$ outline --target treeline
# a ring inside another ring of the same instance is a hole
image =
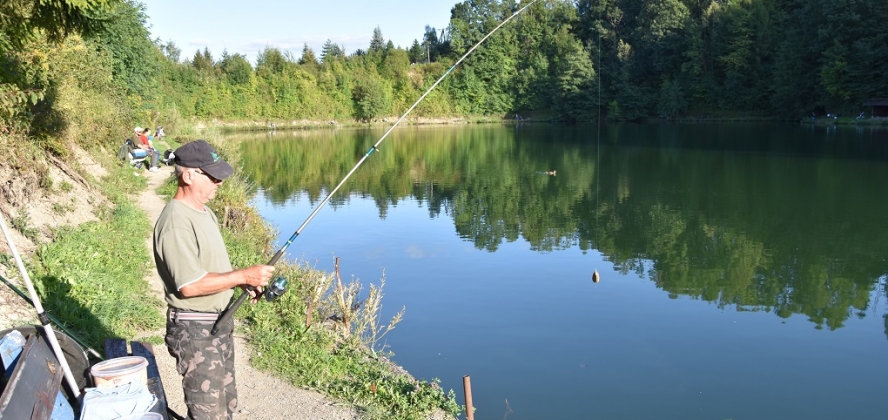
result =
[[[540,0],[486,41],[415,110],[419,116],[540,115],[566,120],[594,120],[600,111],[611,120],[634,120],[649,116],[672,117],[738,113],[797,118],[803,115],[833,113],[858,114],[865,99],[888,96],[888,3],[875,0],[585,0],[575,1]],[[476,42],[530,0],[519,2],[495,0],[470,0],[454,5],[449,26],[441,32],[431,27],[407,49],[396,48],[377,28],[367,49],[347,53],[329,40],[319,55],[306,46],[299,57],[272,47],[261,52],[254,67],[241,54],[225,52],[217,62],[206,49],[181,62],[175,44],[164,45],[168,60],[162,71],[163,99],[184,114],[202,117],[264,119],[320,119],[353,118],[364,120],[399,115]]]
[[[749,114],[788,118],[829,113],[857,115],[864,100],[888,95],[888,2],[878,0],[539,0],[502,28],[455,70],[418,106],[413,115],[429,117],[476,116],[552,118],[569,121],[595,120],[600,115],[614,121],[637,120],[648,116],[675,117]],[[207,49],[186,58],[173,42],[151,41],[144,6],[135,0],[53,1],[26,0],[0,3],[0,123],[7,130],[15,128],[40,137],[73,127],[78,141],[121,120],[146,124],[162,119],[167,126],[184,117],[279,121],[356,119],[364,121],[400,115],[486,33],[531,1],[470,0],[454,4],[449,25],[444,29],[429,28],[407,48],[394,46],[377,27],[368,48],[350,52],[329,40],[318,53],[307,46],[298,55],[269,46],[251,64],[244,54],[225,51],[217,61]],[[114,121],[83,122],[83,116],[63,118],[59,112],[73,107],[92,112],[100,121],[113,114]],[[60,106],[62,90],[69,88],[77,106]]]

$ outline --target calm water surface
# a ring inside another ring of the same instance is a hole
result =
[[[397,362],[419,378],[438,378],[462,400],[462,375],[471,375],[477,419],[885,419],[884,390],[888,376],[888,297],[886,293],[888,238],[888,132],[870,128],[703,124],[603,126],[599,140],[595,126],[528,126],[398,127],[289,247],[289,257],[316,262],[319,268],[332,270],[334,257],[341,257],[341,272],[375,284],[385,274],[384,316],[389,317],[406,305],[406,318],[385,339]],[[380,130],[324,130],[259,136],[244,143],[244,166],[261,189],[254,205],[281,231],[281,245],[384,131]],[[593,284],[593,271],[598,270],[602,281]]]

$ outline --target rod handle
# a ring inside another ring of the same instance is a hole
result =
[[[280,248],[274,255],[268,263],[267,265],[272,266],[276,265],[276,264],[283,255],[286,249],[287,248]]]
[[[213,327],[210,334],[215,336],[218,331],[219,326],[228,321],[233,315],[236,311],[243,303],[250,294],[245,291],[230,305],[225,309],[217,320]]]
[[[215,335],[218,331],[219,326],[228,321],[243,303],[249,295],[246,291],[224,310],[214,325],[211,331],[211,335]],[[267,265],[275,265],[283,255],[287,247],[283,247],[276,252]],[[255,289],[250,286],[246,286],[247,291],[251,291]]]

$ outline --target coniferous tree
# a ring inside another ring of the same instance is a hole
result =
[[[319,64],[312,49],[305,42],[302,52],[302,54],[298,62],[299,64],[304,65],[314,65]]]
[[[382,52],[385,48],[385,40],[383,36],[379,27],[377,26],[374,30],[371,40],[369,45],[368,52]]]
[[[205,72],[212,73],[214,68],[214,64],[212,56],[206,46],[203,51],[198,49],[195,54],[191,62],[192,67],[201,72]]]
[[[345,49],[332,42],[329,38],[322,47],[321,58],[322,63],[328,63],[328,62],[337,58],[341,58],[345,56]]]
[[[411,63],[418,63],[425,62],[426,58],[426,53],[420,44],[418,40],[414,40],[408,52],[409,58]]]

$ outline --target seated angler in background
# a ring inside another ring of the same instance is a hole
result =
[[[149,170],[151,172],[155,172],[159,171],[158,165],[159,153],[152,147],[145,129],[137,126],[134,130],[134,135],[132,141],[133,145],[138,148],[146,151],[146,152],[151,158]]]

